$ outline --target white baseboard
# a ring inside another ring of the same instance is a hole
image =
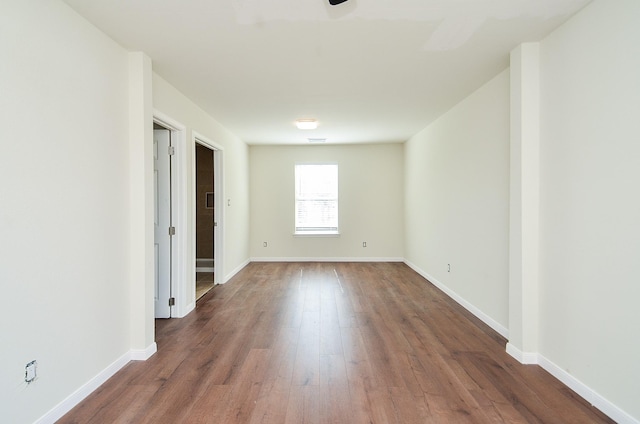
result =
[[[34,423],[39,424],[52,424],[54,423],[77,405],[130,361],[131,353],[126,353],[70,395]]]
[[[192,303],[187,304],[181,312],[181,313],[176,312],[175,316],[172,316],[172,318],[183,318],[185,317],[194,310],[196,305],[195,302],[190,302]],[[172,314],[173,315],[173,311]]]
[[[146,360],[150,357],[157,352],[157,345],[154,341],[152,344],[145,349],[141,350],[137,350],[133,349],[130,352],[130,360],[142,361]]]
[[[538,355],[537,353],[529,352],[524,352],[519,349],[512,344],[507,342],[506,348],[506,352],[515,359],[519,362],[523,364],[539,364]]]
[[[252,262],[404,262],[404,258],[392,257],[253,257],[249,260]]]
[[[223,284],[226,283],[250,263],[251,261],[252,260],[248,259],[243,262],[237,267],[225,276],[224,280],[219,283]]]
[[[144,350],[132,350],[123,355],[70,395],[43,416],[36,420],[34,424],[53,424],[82,401],[132,360],[146,360],[157,351],[157,346],[155,342]]]
[[[416,265],[404,259],[404,263],[426,279],[439,289],[482,321],[502,336],[508,339],[509,334],[508,329],[483,312],[445,285],[421,269]]]
[[[620,424],[640,424],[639,421],[615,405],[569,373],[539,353],[523,352],[510,343],[507,343],[506,349],[507,353],[523,364],[533,364],[538,365],[544,369],[561,382],[596,408],[615,421]]]
[[[596,392],[588,386],[540,354],[537,354],[538,364],[540,366],[596,408],[619,424],[640,424],[640,421],[627,413]]]

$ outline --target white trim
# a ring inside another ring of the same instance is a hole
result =
[[[157,350],[157,346],[155,342],[143,350],[131,350],[120,357],[75,391],[43,416],[36,420],[34,424],[53,424],[72,409],[119,371],[132,360],[145,360],[152,356]]]
[[[177,313],[172,315],[172,318],[183,318],[186,316],[195,309],[195,301],[184,305],[184,306],[181,310],[180,314]]]
[[[515,359],[522,364],[539,364],[538,358],[538,354],[533,352],[524,352],[519,349],[509,342],[508,342],[506,346],[506,352]]]
[[[507,343],[506,348],[507,353],[523,364],[538,365],[596,408],[615,421],[620,424],[640,424],[640,421],[636,419],[611,402],[569,373],[539,353],[527,352],[523,352],[510,343]]]
[[[157,344],[154,342],[145,349],[141,350],[135,349],[130,350],[130,360],[137,361],[145,361],[157,352]]]
[[[548,372],[596,408],[619,424],[640,424],[640,420],[635,418],[596,392],[588,386],[563,369],[546,358],[543,355],[537,354],[539,365]]]
[[[187,195],[187,180],[186,176],[187,164],[186,126],[154,108],[153,115],[153,122],[163,126],[171,131],[171,142],[176,154],[172,157],[171,181],[172,199],[171,203],[172,217],[172,226],[176,228],[176,233],[172,239],[172,249],[171,294],[176,300],[176,305],[171,307],[171,317],[184,316],[188,313],[188,299],[186,295],[187,281],[186,273],[187,267],[187,223],[188,211],[186,203]]]
[[[227,282],[232,278],[238,273],[252,261],[248,259],[247,259],[227,275],[226,275],[224,279],[220,284],[223,284]]]
[[[394,257],[253,257],[249,259],[252,262],[404,262],[404,258]]]
[[[509,330],[502,325],[466,300],[464,298],[430,275],[422,270],[416,265],[406,260],[403,262],[416,272],[422,276],[443,292],[478,318],[502,336],[508,339]]]
[[[126,353],[119,358],[98,374],[83,385],[44,415],[34,422],[36,424],[45,424],[54,423],[77,405],[112,376],[126,365],[130,360],[131,353]]]

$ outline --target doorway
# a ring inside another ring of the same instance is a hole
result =
[[[168,298],[166,302],[158,297],[158,305],[169,305],[169,314],[163,317],[180,318],[184,317],[196,308],[196,217],[197,186],[196,181],[196,146],[201,145],[213,152],[213,205],[209,194],[209,206],[213,206],[213,223],[212,255],[206,255],[205,259],[214,259],[208,263],[200,263],[208,274],[209,286],[224,283],[224,212],[223,147],[192,130],[190,144],[187,140],[187,128],[181,123],[158,111],[154,111],[154,129],[168,131],[170,139],[170,180],[169,184],[170,194],[170,231],[167,227],[166,235],[173,229],[170,239],[169,269]],[[156,261],[155,273],[161,276],[162,261]]]
[[[215,281],[216,265],[215,261],[216,253],[215,233],[217,224],[216,217],[216,208],[217,208],[215,192],[216,185],[215,170],[215,151],[207,146],[196,142],[195,147],[195,172],[196,176],[195,181],[196,191],[195,195],[196,221],[196,300],[200,299],[214,287]]]

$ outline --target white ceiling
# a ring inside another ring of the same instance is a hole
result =
[[[521,42],[538,41],[591,0],[351,0],[333,7],[323,0],[64,0],[75,10],[130,51],[143,51],[153,59],[153,70],[189,97],[224,126],[249,144],[289,144],[306,143],[308,137],[327,138],[327,143],[404,142],[509,65],[509,52]],[[318,129],[303,131],[295,128],[294,121],[300,118],[315,118],[320,123]]]

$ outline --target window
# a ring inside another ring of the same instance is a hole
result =
[[[338,234],[338,164],[295,164],[295,234]]]

